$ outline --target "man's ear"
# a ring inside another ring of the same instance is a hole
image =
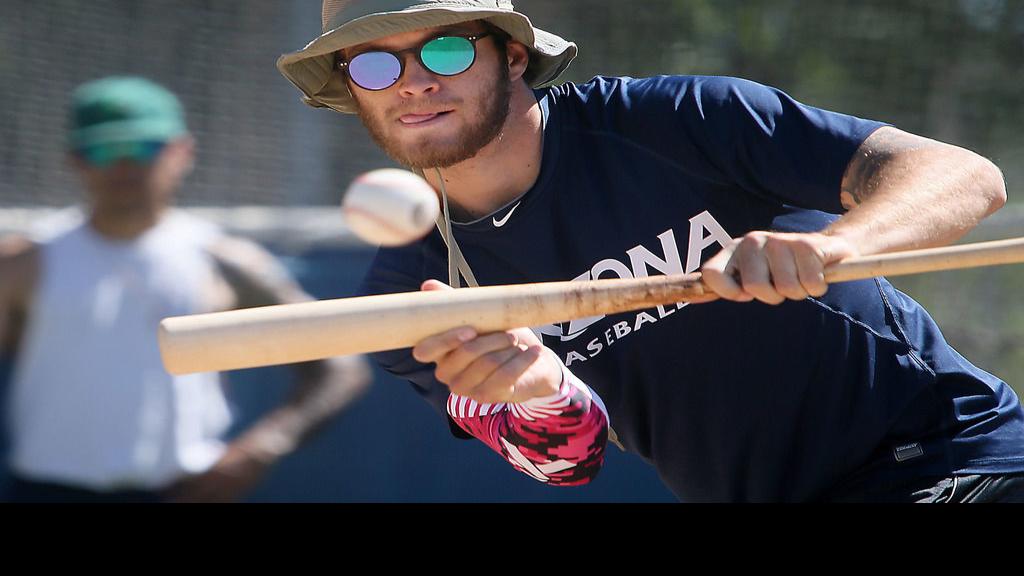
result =
[[[522,78],[529,64],[530,56],[528,48],[523,44],[510,39],[506,46],[507,61],[509,69],[509,79],[516,82]]]
[[[173,148],[169,151],[174,155],[174,162],[177,170],[182,178],[188,176],[194,168],[195,158],[195,140],[190,134],[176,139],[168,144]]]

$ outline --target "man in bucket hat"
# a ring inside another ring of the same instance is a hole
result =
[[[999,169],[972,152],[899,131],[891,126],[805,106],[777,90],[739,79],[710,77],[596,78],[585,84],[540,88],[562,72],[576,54],[575,45],[536,28],[506,0],[354,0],[323,2],[323,34],[299,52],[282,56],[277,66],[303,93],[306,104],[359,115],[373,137],[395,160],[426,175],[444,204],[437,233],[409,247],[380,250],[363,286],[366,293],[451,289],[465,283],[486,285],[701,272],[722,301],[696,306],[675,306],[492,334],[478,334],[465,327],[425,339],[413,349],[376,355],[386,369],[406,378],[448,415],[455,435],[478,437],[524,473],[550,484],[573,485],[590,481],[601,465],[606,436],[652,463],[675,494],[684,501],[992,501],[1022,498],[1024,414],[1010,386],[956,354],[922,307],[881,279],[825,286],[823,267],[848,257],[952,243],[1005,202],[1005,189]]]
[[[73,93],[67,154],[88,195],[88,208],[67,210],[52,222],[40,224],[31,237],[0,237],[0,353],[16,352],[8,404],[12,482],[6,500],[36,502],[233,501],[245,496],[271,467],[369,384],[367,364],[357,357],[295,365],[296,394],[229,442],[222,437],[232,420],[217,373],[173,377],[163,369],[157,345],[157,324],[163,317],[310,299],[269,253],[253,243],[223,234],[214,226],[169,206],[193,165],[194,147],[179,100],[163,87],[139,77],[109,77],[86,83]]]

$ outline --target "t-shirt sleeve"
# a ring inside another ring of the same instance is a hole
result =
[[[820,109],[800,103],[782,91],[750,81],[725,77],[698,77],[663,76],[646,79],[606,79],[598,81],[598,89],[612,118],[606,118],[637,143],[658,151],[686,170],[709,180],[735,184],[753,194],[790,205],[839,214],[845,212],[840,200],[842,178],[853,155],[867,137],[886,124]]]
[[[356,294],[363,296],[418,291],[422,280],[419,273],[423,270],[422,249],[417,243],[409,246],[396,249],[379,249]],[[368,355],[387,372],[410,382],[415,390],[441,414],[446,414],[446,405],[449,393],[447,388],[434,377],[434,364],[424,364],[414,360],[410,348],[373,353]],[[450,422],[453,432],[460,437],[469,437]]]

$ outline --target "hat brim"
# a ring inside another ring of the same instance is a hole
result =
[[[187,131],[183,123],[175,119],[167,119],[147,118],[143,119],[109,122],[83,128],[72,131],[69,138],[71,148],[76,149],[103,144],[138,142],[166,142],[185,135]]]
[[[577,54],[577,45],[557,36],[534,27],[526,16],[509,10],[449,7],[445,8],[424,8],[374,14],[353,20],[326,32],[299,51],[283,55],[277,61],[277,69],[304,94],[303,102],[314,107],[327,107],[342,113],[357,113],[357,106],[342,75],[336,72],[334,54],[341,49],[388,36],[428,28],[476,20],[486,20],[506,32],[515,40],[527,46],[534,53],[524,79],[534,88],[552,82],[566,69]]]

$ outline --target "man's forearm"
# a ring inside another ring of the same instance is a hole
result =
[[[889,128],[882,128],[866,140],[851,162],[843,181],[842,202],[849,212],[827,229],[826,234],[847,239],[862,255],[945,245],[954,242],[1003,205],[1006,199],[1005,185],[1000,170],[988,160],[970,151]]]
[[[563,366],[563,380],[557,393],[547,398],[535,398],[520,404],[479,404],[468,398],[451,394],[447,404],[447,412],[460,428],[483,442],[521,472],[539,481],[558,486],[575,486],[585,484],[594,479],[603,465],[606,442],[608,435],[608,417],[596,394]]]
[[[365,359],[360,356],[332,358],[324,361],[303,363],[293,366],[297,373],[297,382],[293,393],[288,401],[261,419],[243,434],[238,440],[247,451],[264,460],[273,461],[291,452],[305,441],[334,416],[365,392],[372,380],[370,369]]]
[[[946,245],[960,238],[1005,203],[1005,187],[1000,171],[991,162],[969,151],[903,132],[891,127],[883,127],[866,139],[850,161],[842,182],[841,201],[848,212],[820,233],[806,234],[754,231],[736,239],[705,263],[701,270],[706,285],[723,298],[739,302],[759,301],[774,305],[790,300],[821,296],[828,291],[824,271],[828,265],[851,257]]]

